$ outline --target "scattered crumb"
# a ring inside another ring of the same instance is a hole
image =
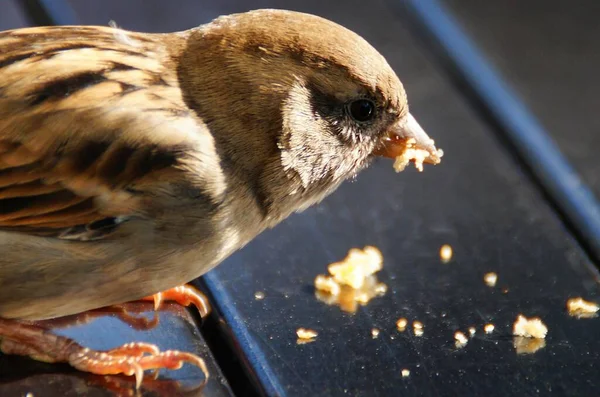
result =
[[[600,308],[599,305],[594,302],[587,301],[580,297],[576,298],[572,298],[567,301],[567,309],[570,316],[580,318],[589,318],[596,317],[598,312]]]
[[[314,284],[316,289],[322,292],[324,292],[334,296],[339,294],[341,288],[339,284],[331,277],[323,275],[317,275]]]
[[[296,332],[298,338],[304,340],[312,339],[317,337],[318,333],[316,331],[309,329],[302,328],[298,328]]]
[[[371,246],[367,246],[361,250],[356,248],[350,249],[346,257],[343,261],[330,264],[328,267],[329,272],[333,277],[335,281],[341,284],[350,286],[355,289],[361,288],[365,281],[366,277],[375,273],[382,269],[383,257],[380,251],[375,247]]]
[[[453,255],[453,251],[451,246],[447,244],[444,244],[440,249],[439,255],[443,263],[447,263],[451,260]]]
[[[493,324],[489,323],[491,324],[486,324],[484,327],[484,332],[488,334],[492,333],[493,332],[495,328],[494,324]]]
[[[316,340],[315,338],[307,339],[302,339],[298,338],[296,341],[296,344],[299,345],[303,345],[315,342]]]
[[[26,397],[34,397],[34,394],[32,392],[28,392],[25,396]]]
[[[374,339],[377,338],[378,338],[379,334],[380,334],[380,330],[376,328],[374,328],[371,330],[371,334]]]
[[[363,249],[351,248],[343,261],[330,264],[328,269],[331,276],[319,275],[315,278],[315,294],[318,299],[327,304],[340,306],[342,310],[352,313],[357,310],[358,304],[365,305],[375,297],[384,295],[387,291],[387,285],[378,282],[374,274],[382,269],[383,257],[377,247],[367,246]]]
[[[410,375],[410,370],[406,369],[402,369],[401,373],[402,375],[402,377],[409,377]]]
[[[545,339],[535,338],[531,338],[520,336],[514,336],[513,339],[513,346],[515,349],[517,354],[532,354],[541,349],[545,347],[546,345]]]
[[[375,292],[380,295],[384,295],[387,291],[387,285],[383,283],[380,283],[375,286]]]
[[[509,292],[509,288],[504,288],[502,291],[502,293],[507,294]]]
[[[492,272],[491,272],[484,274],[484,281],[488,287],[493,287],[496,285],[498,277],[496,273]]]
[[[265,298],[265,293],[261,291],[256,291],[258,292],[255,292],[254,296],[256,300],[261,300]]]
[[[468,339],[464,333],[460,331],[456,331],[454,335],[455,343],[455,344],[457,348],[461,348],[465,346],[468,342]]]
[[[417,336],[422,336],[424,332],[423,327],[424,329],[424,325],[420,322],[418,321],[414,321],[413,324],[413,331],[416,337]]]
[[[513,336],[519,336],[535,338],[540,338],[542,339],[546,337],[548,330],[547,328],[540,318],[532,318],[528,319],[524,316],[520,314],[517,319],[513,325]]]
[[[408,320],[405,318],[401,318],[397,320],[396,324],[397,328],[400,332],[404,332],[408,324]]]
[[[468,330],[470,336],[473,337],[476,333],[476,328],[474,327],[469,327]]]

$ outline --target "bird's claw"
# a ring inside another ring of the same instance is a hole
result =
[[[67,360],[70,365],[79,370],[100,375],[110,375],[123,374],[129,376],[135,376],[136,382],[136,389],[140,387],[146,370],[173,369],[180,369],[184,363],[189,363],[200,368],[204,374],[204,385],[208,379],[208,370],[204,361],[199,357],[190,353],[174,350],[160,351],[157,346],[145,343],[131,343],[103,352],[88,349],[75,344],[70,346]]]

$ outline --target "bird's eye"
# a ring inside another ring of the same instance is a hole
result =
[[[365,99],[360,99],[352,102],[348,104],[347,109],[349,114],[355,121],[360,122],[364,122],[368,121],[372,119],[375,113],[375,106],[373,102],[369,100]]]

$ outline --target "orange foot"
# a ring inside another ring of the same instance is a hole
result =
[[[148,297],[143,298],[144,301],[154,301],[155,310],[159,309],[163,301],[173,301],[184,306],[194,305],[203,319],[210,313],[211,308],[207,298],[204,294],[194,287],[190,285],[184,285],[163,291]]]
[[[107,351],[97,351],[83,347],[70,338],[56,335],[44,328],[36,325],[16,320],[0,319],[0,351],[6,354],[13,354],[27,356],[37,360],[52,363],[64,362],[79,370],[100,375],[124,374],[129,376],[134,375],[136,380],[136,389],[140,387],[143,379],[144,371],[152,369],[179,369],[185,362],[198,366],[203,372],[205,377],[203,384],[208,381],[208,371],[204,362],[201,358],[189,353],[172,350],[161,352],[155,345],[144,343],[132,343]]]

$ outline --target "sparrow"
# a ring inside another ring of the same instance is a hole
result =
[[[201,366],[200,359],[183,352],[159,352],[155,345],[129,344],[108,352],[95,352],[41,329],[35,321],[71,315],[143,298],[159,302],[162,296],[206,306],[193,290],[181,286],[207,272],[266,229],[320,201],[380,156],[396,158],[409,146],[426,152],[425,163],[439,164],[441,153],[409,112],[404,86],[381,54],[357,34],[337,24],[313,15],[282,10],[264,9],[217,18],[209,23],[186,31],[163,34],[136,33],[114,27],[80,26],[26,28],[0,32],[0,349],[7,354],[21,354],[51,362],[65,361],[79,369],[101,374],[118,373],[141,376],[145,369],[176,366],[188,361]]]

